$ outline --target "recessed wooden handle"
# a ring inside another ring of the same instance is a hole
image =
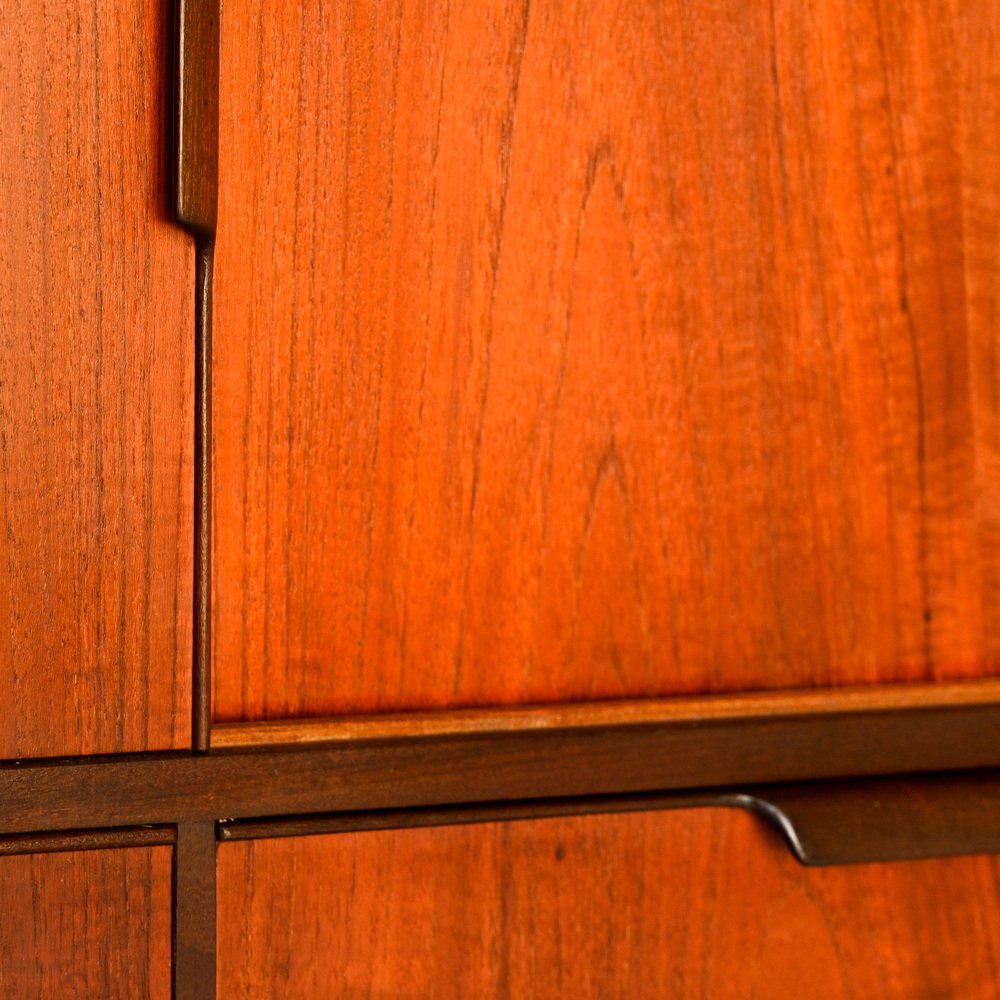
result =
[[[990,771],[885,778],[782,784],[733,789],[535,800],[410,809],[390,809],[277,818],[223,821],[219,826],[220,840],[238,840],[544,818],[558,816],[718,807],[741,808],[756,814],[777,828],[795,857],[806,866],[825,866],[924,859],[1000,852],[1000,772]]]
[[[216,228],[218,191],[219,31],[220,0],[176,0],[175,137],[175,210],[177,221],[197,236],[212,239]]]
[[[779,825],[796,857],[806,865],[828,865],[909,860],[973,854],[994,854],[1000,851],[1000,771],[988,770],[957,773],[804,783],[748,789],[741,793],[745,805]]]

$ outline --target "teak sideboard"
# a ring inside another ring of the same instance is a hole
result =
[[[15,998],[592,998],[992,1000],[1000,995],[1000,0],[24,0],[7,0],[0,24],[0,996]]]

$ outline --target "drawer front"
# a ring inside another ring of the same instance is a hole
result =
[[[1000,992],[1000,861],[985,857],[815,869],[801,867],[757,818],[729,810],[703,809],[328,835],[220,844],[218,855],[219,995],[256,997],[432,997],[729,998],[864,1000],[873,997],[987,1000]]]
[[[12,998],[106,998],[110,1000],[168,1000],[171,996],[171,848],[166,846],[111,849],[0,857],[0,995]]]
[[[627,0],[531,5],[500,0],[474,5],[304,2],[229,5],[222,11],[220,204],[215,277],[215,709],[218,720],[992,676],[1000,663],[1000,563],[997,552],[998,441],[996,343],[999,91],[992,67],[1000,5],[802,3],[640,4]]]
[[[164,749],[189,746],[193,521],[193,256],[189,241],[167,216],[165,145],[170,132],[169,0],[9,4],[0,38],[0,289],[0,720],[0,758]]]

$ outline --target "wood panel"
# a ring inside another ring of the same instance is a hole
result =
[[[0,993],[6,997],[30,998],[79,997],[167,1000],[171,997],[171,848],[157,847],[14,856],[0,859],[0,910],[5,915],[0,924]]]
[[[996,352],[998,161],[997,3],[897,0],[698,4],[447,2],[306,3],[229,5],[223,13],[220,202],[216,313],[215,701],[218,720],[988,676],[1000,673],[1000,454]]]
[[[0,757],[172,748],[189,743],[192,545],[192,450],[193,258],[188,239],[168,219],[165,176],[170,84],[168,0],[107,4],[94,0],[43,5],[17,0],[6,8],[0,43],[0,291],[0,718]]]
[[[698,810],[680,813],[593,817],[222,844],[219,853],[219,994],[235,997],[517,997],[742,998],[842,1000],[890,997],[988,1000],[1000,989],[1000,862],[990,857],[804,870],[754,818],[728,811]]]

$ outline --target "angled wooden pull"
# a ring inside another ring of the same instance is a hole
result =
[[[806,865],[833,865],[925,859],[960,855],[1000,853],[1000,770],[886,778],[812,782],[747,789],[738,796],[740,803],[769,819],[779,827],[796,857]]]
[[[721,807],[741,808],[756,814],[777,829],[798,861],[807,866],[828,866],[938,858],[962,855],[1000,853],[1000,771],[783,784],[735,789],[500,802],[448,807],[376,810],[222,822],[219,826],[220,840],[238,840],[464,824],[575,815]]]
[[[219,61],[220,0],[176,0],[175,69],[175,170],[174,205],[177,221],[196,236],[205,239],[214,239],[217,219],[218,185]]]

